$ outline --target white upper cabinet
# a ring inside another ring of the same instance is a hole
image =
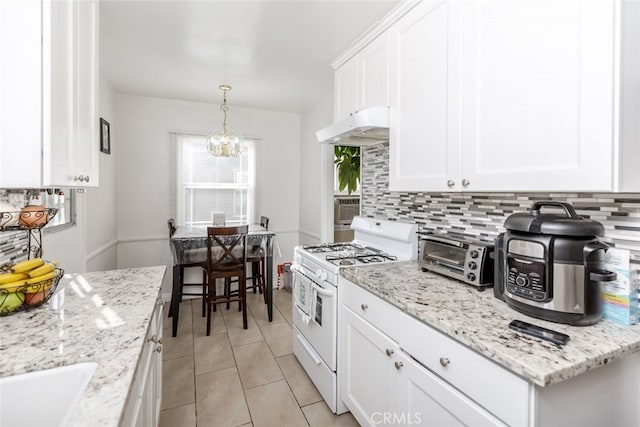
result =
[[[459,148],[455,140],[451,141],[448,132],[450,74],[448,64],[449,38],[449,1],[424,1],[393,25],[390,29],[390,107],[389,181],[391,190],[412,190],[442,187],[442,183],[457,173]]]
[[[468,180],[468,190],[612,190],[614,82],[614,10],[612,2],[583,0],[538,0],[526,2],[490,1],[470,2],[460,8],[461,49],[461,175],[452,179],[462,182],[455,189],[465,188],[462,180]]]
[[[0,103],[3,119],[0,135],[0,188],[22,188],[50,186],[61,187],[94,187],[98,185],[98,137],[99,133],[97,104],[98,72],[98,4],[96,0],[64,0],[46,1],[25,0],[18,2],[2,2],[2,74],[0,81],[2,92]]]
[[[640,173],[633,165],[640,163],[640,152],[634,143],[640,135],[633,112],[637,114],[640,95],[630,88],[638,88],[640,30],[632,22],[639,19],[638,3],[600,0],[451,1],[424,1],[391,27],[391,74],[390,189],[398,191],[639,191]]]
[[[388,66],[389,62],[388,55],[388,35],[386,31],[374,39],[361,50],[335,70],[334,79],[334,90],[335,98],[334,113],[336,121],[342,119],[357,111],[370,107],[388,106]]]

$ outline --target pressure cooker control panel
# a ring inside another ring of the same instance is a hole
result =
[[[515,295],[531,300],[540,302],[547,301],[550,297],[545,280],[545,263],[542,261],[537,261],[527,260],[509,256],[507,260],[508,273],[506,287],[507,291]]]

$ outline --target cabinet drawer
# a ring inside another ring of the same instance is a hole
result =
[[[406,313],[363,288],[356,285],[341,277],[340,289],[341,303],[348,307],[399,343],[400,347],[416,361],[445,380],[507,424],[520,426],[528,425],[529,389],[528,382],[460,343]]]
[[[404,315],[398,308],[383,300],[366,290],[340,277],[341,284],[347,284],[339,287],[339,291],[341,294],[340,303],[349,308],[354,312],[366,320],[371,324],[397,341],[403,327],[402,318]]]

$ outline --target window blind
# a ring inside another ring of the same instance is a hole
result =
[[[178,152],[177,161],[177,222],[182,225],[208,225],[212,223],[212,213],[224,212],[227,225],[248,224],[253,217],[255,169],[255,141],[246,139],[241,153],[238,157],[214,157],[209,154],[206,147],[206,137],[200,136],[178,134],[176,139]]]

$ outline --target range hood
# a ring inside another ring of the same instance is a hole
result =
[[[354,113],[346,118],[316,132],[316,137],[320,143],[348,146],[361,146],[384,142],[389,140],[389,107],[373,107]]]

